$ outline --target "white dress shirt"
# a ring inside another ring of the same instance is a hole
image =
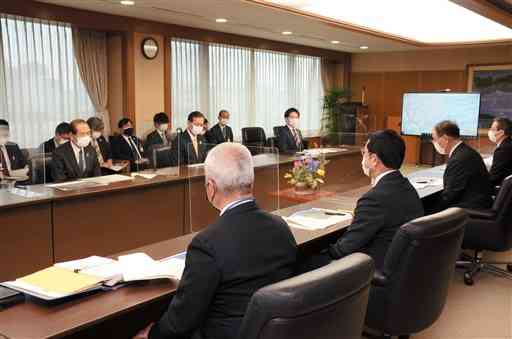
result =
[[[221,216],[227,211],[234,208],[246,203],[254,201],[254,198],[246,198],[242,199],[236,200],[228,204],[221,210],[220,215]]]
[[[372,186],[375,187],[382,178],[388,174],[393,173],[391,172],[395,172],[398,170],[391,170],[384,172],[378,175],[372,183]]]
[[[134,142],[132,137],[127,136],[124,134],[122,134],[122,136],[128,144],[129,144],[130,148],[134,148],[136,151],[139,157],[139,159],[142,159],[142,155],[140,154],[139,149],[136,143]]]
[[[5,162],[6,162],[7,167],[9,174],[11,171],[11,165],[9,156],[5,144],[4,146],[0,146],[0,148],[3,154]]]
[[[462,141],[459,141],[452,149],[449,154],[449,157],[451,157],[456,148],[462,144]]]

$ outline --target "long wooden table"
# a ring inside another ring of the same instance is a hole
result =
[[[146,325],[158,319],[167,307],[177,287],[175,282],[161,280],[127,286],[115,291],[95,293],[55,305],[41,304],[31,300],[12,307],[0,313],[0,334],[8,338],[129,338]],[[273,213],[283,216],[288,216],[296,211],[311,207],[353,210],[358,198],[369,188],[366,186],[340,193],[335,196],[280,209]],[[324,230],[316,231],[309,231],[293,228],[292,231],[302,253],[314,252],[339,238],[348,223],[343,223]],[[119,254],[144,251],[158,260],[184,251],[195,234],[191,233],[177,238],[158,242],[128,251]],[[437,169],[416,172],[409,177],[428,176]],[[430,193],[426,191],[421,196],[428,197]]]
[[[130,181],[114,183],[105,187],[99,187],[67,192],[60,191],[41,185],[28,187],[28,191],[41,195],[36,197],[22,197],[5,190],[0,190],[0,215],[2,222],[2,245],[0,249],[0,281],[13,279],[49,266],[54,263],[92,255],[110,255],[167,239],[171,239],[200,230],[215,219],[217,211],[207,202],[204,187],[204,169],[200,167],[180,167],[171,175],[165,175],[165,170],[157,172],[161,174],[151,179],[136,178]],[[292,167],[295,157],[275,154],[262,154],[254,157],[255,169],[255,196],[265,210],[276,210],[293,204],[268,195],[282,187],[287,187],[283,174]],[[359,147],[344,146],[345,151],[327,155],[331,162],[328,166],[328,184],[339,187],[364,180],[360,165]]]

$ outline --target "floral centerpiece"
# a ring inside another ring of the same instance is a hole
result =
[[[325,165],[329,162],[325,158],[325,154],[321,154],[318,158],[314,157],[310,154],[306,153],[305,155],[301,156],[296,160],[294,162],[292,170],[284,175],[284,178],[287,179],[289,184],[293,185],[296,193],[299,194],[311,194],[320,187],[319,186],[325,183],[325,174],[326,176]]]

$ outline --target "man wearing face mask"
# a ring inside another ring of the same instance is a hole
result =
[[[173,144],[173,153],[179,155],[179,164],[192,164],[203,163],[207,154],[207,148],[205,139],[203,135],[205,117],[200,111],[193,111],[188,116],[187,129],[178,136]]]
[[[91,138],[92,136],[91,144],[95,150],[103,175],[113,174],[113,171],[109,170],[113,164],[112,157],[112,153],[110,144],[107,140],[103,135],[105,127],[103,122],[100,118],[96,117],[92,117],[87,120],[87,124],[88,124],[91,130]]]
[[[289,108],[284,115],[286,122],[286,126],[277,127],[276,130],[277,135],[274,136],[278,139],[278,147],[280,152],[283,153],[294,154],[292,153],[300,152],[307,148],[307,142],[303,139],[299,126],[300,113],[297,109],[293,108]]]
[[[490,141],[496,144],[497,146],[494,152],[492,165],[490,169],[490,179],[493,186],[500,186],[504,179],[510,175],[512,175],[512,141],[511,137],[512,133],[512,121],[506,118],[498,117],[500,118],[495,118],[488,133]]]
[[[205,162],[205,174],[206,194],[209,201],[220,213],[219,219],[195,236],[188,247],[184,272],[176,293],[168,308],[159,321],[140,332],[135,338],[139,339],[182,338],[236,339],[251,296],[260,288],[290,277],[293,273],[297,255],[297,248],[295,240],[287,224],[281,217],[270,214],[259,208],[253,196],[254,173],[252,156],[245,146],[235,143],[224,143],[213,148],[208,155]]]
[[[72,134],[70,141],[56,149],[53,154],[52,165],[52,176],[56,182],[61,182],[71,180],[76,180],[82,178],[101,176],[101,171],[95,149],[91,145],[91,132],[89,126],[85,120],[77,119],[70,122]]]
[[[168,146],[170,142],[167,135],[167,131],[169,130],[169,118],[166,113],[162,112],[156,114],[153,119],[154,123],[155,130],[147,136],[145,144],[145,148],[147,152],[151,152],[154,147],[164,146]]]
[[[482,158],[479,153],[467,145],[461,140],[459,127],[453,121],[442,121],[435,126],[432,132],[433,142],[435,148],[438,153],[449,156],[443,178],[443,190],[438,200],[434,206],[429,206],[429,212],[437,212],[450,207],[457,207],[475,209],[483,209],[491,207],[493,190],[490,182],[489,175]]]
[[[226,110],[221,110],[218,115],[218,123],[211,128],[207,133],[206,138],[208,143],[216,145],[226,142],[233,142],[233,133],[231,127],[227,125],[229,124],[230,113]]]
[[[40,147],[44,153],[50,154],[54,152],[56,148],[68,142],[71,136],[71,129],[70,124],[66,122],[61,122],[63,123],[58,124],[55,130],[55,136],[43,143]]]
[[[9,141],[10,135],[10,128],[8,123],[5,119],[0,119],[0,174],[2,177],[23,176],[27,176],[28,170],[26,160],[18,145]]]
[[[372,133],[362,151],[363,156],[362,167],[364,173],[371,178],[372,188],[359,199],[356,206],[352,223],[341,238],[327,249],[328,259],[339,259],[355,252],[364,252],[374,259],[377,269],[382,268],[387,251],[397,230],[404,224],[414,219],[424,215],[423,206],[417,192],[408,180],[402,176],[399,170],[403,162],[405,154],[405,144],[402,138],[393,130],[385,130]]]
[[[120,135],[111,138],[112,155],[114,160],[126,160],[130,161],[131,167],[131,171],[137,171],[144,168],[144,167],[148,160],[144,156],[144,149],[141,140],[134,135],[134,129],[132,121],[127,118],[122,118],[118,124],[120,131]]]

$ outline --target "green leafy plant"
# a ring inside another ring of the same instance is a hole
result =
[[[343,104],[349,102],[350,98],[350,92],[348,89],[340,88],[333,88],[325,93],[323,100],[322,132],[323,135],[334,134],[341,132],[343,124],[342,120],[345,109]]]

